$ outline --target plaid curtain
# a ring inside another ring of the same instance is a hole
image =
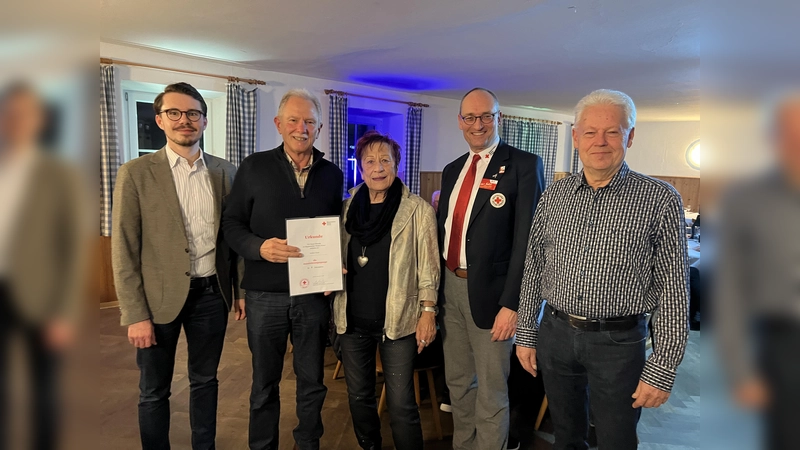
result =
[[[410,106],[407,111],[406,134],[406,145],[405,182],[411,192],[415,194],[419,195],[420,191],[420,173],[419,166],[421,146],[422,122],[422,107]]]
[[[226,159],[238,167],[244,158],[255,152],[256,147],[257,111],[257,87],[249,92],[236,83],[227,83],[227,90],[226,144],[225,149]]]
[[[100,230],[102,236],[111,236],[111,228],[112,195],[116,176],[121,161],[119,153],[116,114],[114,65],[100,65],[100,147],[101,153],[100,157],[101,169],[100,179],[101,183],[100,188],[101,199],[100,204]]]
[[[571,173],[576,174],[580,172],[582,166],[581,163],[579,156],[578,148],[574,148],[572,153],[571,168]]]
[[[348,171],[346,163],[348,152],[348,100],[346,96],[336,93],[331,93],[329,96],[330,103],[329,110],[329,136],[330,160],[343,171],[346,177]],[[346,187],[347,183],[344,183],[342,197],[347,196]]]
[[[524,151],[536,154],[541,157],[543,161],[545,180],[545,187],[553,181],[558,143],[558,129],[556,124],[547,123],[528,120],[520,120],[503,117],[502,121],[501,138],[510,145]]]

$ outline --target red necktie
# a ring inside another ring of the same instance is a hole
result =
[[[471,165],[462,183],[453,214],[446,265],[449,270],[454,271],[460,266],[460,255],[462,234],[466,212],[471,196],[474,185],[476,174],[477,164],[481,157],[476,154],[473,158]]]

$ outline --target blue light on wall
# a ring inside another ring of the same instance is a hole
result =
[[[356,166],[356,161],[354,157],[350,157],[349,159],[348,157],[348,166],[349,164],[348,171],[351,175],[352,173],[352,186],[355,186],[360,183],[358,183],[358,172]]]
[[[443,80],[402,75],[387,75],[351,75],[350,80],[358,82],[378,86],[394,89],[409,91],[421,91],[439,89],[446,87],[447,83]]]

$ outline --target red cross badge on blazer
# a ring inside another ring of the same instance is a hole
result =
[[[496,208],[500,208],[504,206],[506,202],[506,200],[505,196],[501,193],[496,193],[491,196],[490,201],[491,205]]]

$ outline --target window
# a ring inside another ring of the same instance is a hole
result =
[[[348,143],[347,166],[348,175],[347,186],[348,190],[359,184],[363,181],[359,172],[355,156],[355,150],[357,141],[368,131],[376,130],[376,124],[354,123],[351,120],[348,124]]]
[[[404,146],[403,139],[405,127],[404,118],[402,114],[356,108],[348,108],[348,146],[347,163],[346,184],[348,190],[359,184],[363,181],[360,174],[355,156],[356,143],[367,131],[376,130],[383,134],[387,134]],[[398,176],[403,176],[402,162]]]

